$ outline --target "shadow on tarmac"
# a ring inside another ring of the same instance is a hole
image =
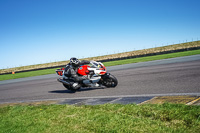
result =
[[[105,89],[102,87],[100,88],[98,87],[94,88],[82,88],[76,91],[64,90],[59,90],[49,91],[49,93],[74,93],[84,91],[90,91],[100,89]]]

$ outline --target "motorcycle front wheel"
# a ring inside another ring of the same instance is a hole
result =
[[[110,74],[110,75],[103,78],[103,83],[102,84],[107,87],[109,88],[110,87],[116,87],[118,85],[118,81],[116,77],[115,76]]]

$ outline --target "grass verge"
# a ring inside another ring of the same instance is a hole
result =
[[[193,55],[200,54],[200,50],[194,50],[190,51],[180,52],[167,54],[159,55],[144,57],[129,59],[122,60],[116,61],[104,62],[105,67],[106,66],[110,66],[126,64],[132,63],[143,62],[155,60],[165,59],[179,57]],[[54,68],[55,69],[50,69],[42,70],[27,72],[13,74],[1,75],[0,76],[0,81],[3,80],[15,79],[20,78],[36,76],[50,74],[56,73],[55,72],[56,69]]]
[[[30,77],[44,75],[51,74],[55,73],[56,68],[54,68],[52,69],[41,70],[33,71],[25,72],[13,74],[0,75],[0,81],[3,80],[15,79],[20,78]]]
[[[62,105],[50,105],[28,106],[14,106],[0,107],[0,133],[12,132],[13,133],[25,132],[34,133],[42,132],[55,133],[66,132],[73,133],[79,133],[104,132],[108,133],[113,132],[175,132],[200,132],[200,106],[189,106],[178,104],[172,104],[166,103],[161,105],[140,105],[130,104],[126,105],[114,104],[108,104],[91,106],[87,105],[82,106]]]
[[[157,60],[172,58],[187,56],[200,54],[200,50],[194,50],[190,51],[180,52],[167,54],[159,55],[152,56],[142,57],[130,59],[128,59],[116,61],[105,62],[104,65],[107,66],[121,65],[126,64],[134,63],[143,62]]]

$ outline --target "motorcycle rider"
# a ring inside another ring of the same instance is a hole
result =
[[[69,62],[66,66],[64,75],[69,78],[71,78],[76,82],[72,82],[72,88],[76,90],[76,89],[80,88],[81,85],[79,84],[84,82],[83,81],[83,80],[87,80],[88,82],[89,78],[86,76],[79,76],[77,73],[78,68],[82,65],[88,64],[91,62],[86,60],[81,61],[74,57],[73,57],[71,58],[70,59],[70,64]]]

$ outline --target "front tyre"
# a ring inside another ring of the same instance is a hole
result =
[[[107,76],[103,78],[103,83],[102,84],[107,87],[109,88],[110,87],[116,87],[118,85],[118,81],[116,77],[115,76],[110,74],[110,75]]]

